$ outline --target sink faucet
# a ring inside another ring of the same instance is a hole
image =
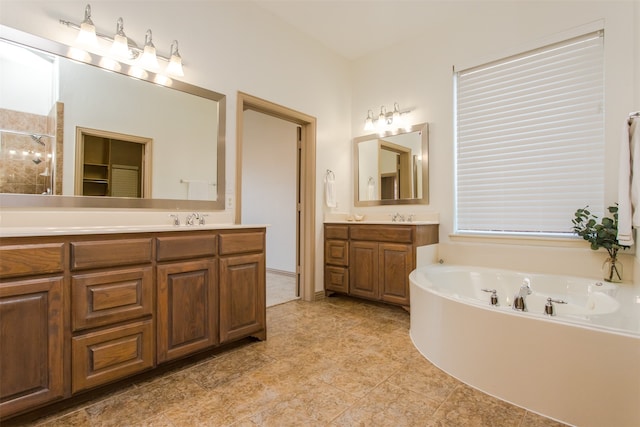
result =
[[[392,219],[392,222],[404,222],[405,220],[403,215],[399,213],[395,213],[391,215]]]
[[[528,311],[526,307],[526,296],[531,295],[532,291],[530,284],[530,279],[525,278],[522,283],[518,292],[514,297],[513,305],[513,309],[519,311]]]
[[[200,219],[200,215],[199,214],[194,212],[186,216],[185,225],[189,225],[190,226],[194,225],[194,221],[197,219]]]

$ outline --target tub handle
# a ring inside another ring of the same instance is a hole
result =
[[[497,290],[495,289],[491,289],[481,288],[482,291],[491,293],[490,300],[492,306],[497,306],[499,305],[498,301]]]
[[[544,314],[548,316],[555,316],[555,308],[553,304],[553,303],[562,304],[567,304],[567,302],[563,300],[552,299],[550,296],[548,299],[547,297],[547,302],[544,309]]]

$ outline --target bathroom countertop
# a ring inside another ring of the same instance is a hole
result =
[[[430,221],[420,220],[400,222],[395,222],[387,220],[365,220],[361,221],[335,220],[330,220],[323,222],[326,224],[344,224],[383,225],[399,225],[397,226],[406,225],[436,225],[440,223],[437,221]]]
[[[183,232],[205,230],[236,229],[257,228],[263,228],[269,226],[264,224],[212,224],[188,226],[184,225],[177,226],[164,224],[156,224],[154,225],[117,225],[95,226],[71,226],[49,227],[0,227],[0,237],[18,237],[41,236],[79,235],[102,234],[135,233],[157,232]]]

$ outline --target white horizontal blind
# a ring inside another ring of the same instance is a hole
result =
[[[599,31],[492,63],[456,72],[456,137],[456,230],[507,233],[570,233],[573,214],[576,209],[589,205],[593,213],[603,213],[604,195],[604,172],[603,73],[604,65],[603,32]]]

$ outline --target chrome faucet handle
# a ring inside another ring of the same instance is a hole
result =
[[[180,224],[179,216],[176,214],[171,214],[168,216],[172,218],[172,224],[175,226],[179,226]]]
[[[487,292],[491,293],[490,300],[492,306],[498,306],[499,304],[498,300],[497,291],[496,289],[490,289],[482,288],[481,291]]]
[[[544,314],[548,316],[555,316],[555,307],[552,303],[563,304],[567,304],[567,302],[563,300],[559,300],[553,299],[550,296],[548,299],[547,297],[547,302],[544,309]]]
[[[205,225],[205,217],[210,215],[206,214],[200,214],[198,217],[198,224],[201,225]]]

